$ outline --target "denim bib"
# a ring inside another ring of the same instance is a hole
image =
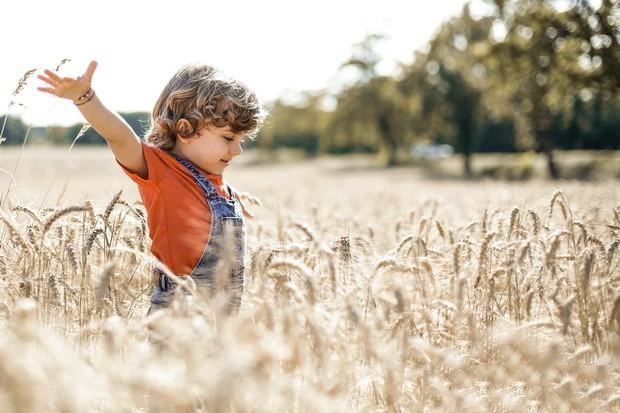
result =
[[[200,291],[212,295],[216,290],[217,277],[221,277],[224,287],[229,295],[229,311],[235,314],[240,307],[244,281],[245,261],[245,227],[241,205],[237,199],[237,195],[228,187],[231,194],[231,201],[219,195],[215,187],[194,165],[184,158],[172,153],[179,162],[189,170],[204,193],[205,198],[211,212],[211,219],[210,236],[203,252],[195,267],[189,275],[195,282],[197,287]],[[159,282],[154,288],[149,309],[147,315],[158,309],[167,307],[172,299],[177,283],[158,269],[154,270],[159,273]]]

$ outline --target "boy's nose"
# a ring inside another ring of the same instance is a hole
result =
[[[233,156],[237,156],[241,154],[243,151],[243,149],[240,143],[235,143],[237,144],[234,144],[230,150],[230,151]]]

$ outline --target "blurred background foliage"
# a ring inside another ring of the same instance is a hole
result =
[[[283,148],[294,148],[309,156],[320,154],[376,153],[389,165],[396,165],[408,159],[410,145],[419,142],[451,144],[462,157],[462,175],[472,177],[472,156],[477,153],[494,152],[535,152],[543,154],[548,175],[554,179],[560,176],[553,150],[587,150],[620,149],[620,35],[619,31],[620,7],[617,1],[603,0],[596,2],[581,0],[488,0],[493,10],[490,15],[474,18],[467,3],[460,14],[445,22],[423,50],[415,51],[413,62],[401,65],[398,73],[388,76],[378,74],[377,69],[382,57],[376,51],[383,38],[381,34],[371,33],[352,49],[351,56],[340,68],[357,72],[356,80],[343,85],[338,91],[323,90],[302,92],[295,103],[282,99],[266,104],[271,116],[257,139],[247,145],[267,152]],[[18,118],[1,118],[6,144],[21,144],[27,134],[32,142],[44,136],[45,141],[64,145],[74,140],[82,126],[37,128],[30,129]],[[143,135],[148,125],[149,114],[144,112],[121,114],[139,135]],[[77,144],[104,144],[103,140],[91,128],[78,140]],[[527,178],[527,170],[518,172]]]

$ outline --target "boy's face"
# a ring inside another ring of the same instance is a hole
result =
[[[242,153],[242,144],[244,140],[244,134],[239,134],[235,135],[228,126],[223,128],[212,126],[209,126],[199,129],[196,135],[190,138],[178,138],[173,152],[178,151],[178,153],[208,173],[216,175],[222,175],[224,170],[229,164],[231,160]]]

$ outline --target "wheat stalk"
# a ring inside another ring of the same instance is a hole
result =
[[[1,209],[0,212],[0,221],[2,221],[10,231],[11,235],[24,250],[30,250],[31,248],[30,244],[25,240],[19,232],[16,227],[11,221],[4,213]]]
[[[43,225],[42,232],[42,237],[51,227],[57,220],[68,214],[76,212],[81,212],[87,210],[82,206],[68,206],[70,207],[63,208],[57,211],[49,217],[46,220]]]

